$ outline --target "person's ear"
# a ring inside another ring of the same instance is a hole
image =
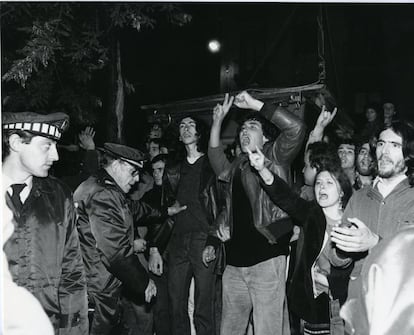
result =
[[[23,141],[22,137],[21,137],[17,134],[11,134],[8,140],[9,142],[10,151],[17,152],[19,152],[24,144]]]

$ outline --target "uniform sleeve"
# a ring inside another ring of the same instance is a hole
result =
[[[162,209],[158,209],[145,202],[141,200],[135,200],[130,203],[133,216],[135,222],[137,222],[141,220],[152,219],[164,219],[164,220],[168,218],[167,209],[166,205]]]
[[[98,248],[104,256],[104,261],[107,265],[110,272],[122,282],[124,286],[130,293],[133,299],[140,301],[144,301],[144,293],[149,281],[147,273],[133,252],[133,247],[130,242],[129,236],[130,232],[124,217],[122,209],[125,209],[126,204],[117,193],[111,190],[106,189],[95,194],[90,203],[89,214],[89,218],[92,232],[95,238]]]
[[[75,224],[75,213],[72,198],[66,199],[65,210],[67,224],[65,244],[63,251],[61,280],[59,284],[59,300],[61,311],[61,318],[68,318],[68,325],[60,330],[60,334],[77,334],[84,335],[88,334],[87,299],[87,292],[85,274],[80,247],[79,239]]]

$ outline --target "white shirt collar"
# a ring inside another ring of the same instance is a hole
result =
[[[397,177],[390,182],[388,182],[384,183],[384,178],[382,178],[378,176],[376,177],[373,183],[373,187],[377,187],[378,190],[384,198],[390,194],[398,184],[407,178],[406,174],[402,174],[402,175]]]
[[[20,197],[23,203],[26,200],[29,195],[31,188],[32,188],[33,176],[29,176],[26,180],[22,181],[27,185],[20,194]],[[10,178],[10,177],[3,173],[2,176],[2,186],[3,192],[8,192],[12,196],[12,192],[11,185],[17,183]]]

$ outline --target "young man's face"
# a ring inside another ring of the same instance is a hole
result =
[[[256,145],[260,149],[262,149],[265,142],[267,142],[267,138],[263,134],[262,124],[256,120],[248,120],[243,123],[239,135],[240,145],[242,152],[247,152],[247,148],[255,153],[256,150]]]
[[[339,157],[341,162],[341,165],[342,169],[349,169],[354,168],[355,164],[355,145],[351,144],[340,144],[337,151]]]
[[[48,170],[52,167],[53,163],[59,159],[59,158],[56,146],[56,141],[42,136],[34,136],[29,143],[23,143],[20,147],[19,153],[20,167],[31,176],[42,177],[48,176]]]
[[[179,139],[186,145],[196,143],[198,142],[199,137],[196,130],[196,121],[189,117],[187,117],[182,120],[181,121],[179,125],[179,132],[180,136]]]
[[[368,176],[372,174],[372,156],[371,158],[369,143],[364,143],[359,150],[356,162],[356,167],[359,174],[363,176]]]
[[[391,129],[387,129],[382,131],[377,142],[376,153],[378,164],[378,175],[383,178],[389,178],[401,175],[405,173],[406,167],[403,155],[402,148],[402,137],[397,134]]]
[[[116,164],[114,171],[113,177],[115,181],[124,193],[128,193],[134,184],[139,181],[139,172],[137,168],[131,164],[122,160],[118,160],[113,163]]]
[[[157,186],[161,186],[163,182],[163,176],[165,167],[165,163],[162,161],[158,161],[152,164],[154,182]]]

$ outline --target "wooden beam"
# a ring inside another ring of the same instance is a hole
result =
[[[178,119],[182,116],[194,113],[199,116],[203,116],[211,115],[213,109],[215,105],[222,102],[224,98],[224,94],[220,94],[177,101],[165,104],[142,105],[140,109],[146,113],[148,121],[150,122],[154,119],[169,120],[169,121]],[[281,88],[253,89],[248,89],[247,92],[257,99],[265,102],[278,103],[285,103],[285,104],[301,102],[301,98],[318,92],[323,89],[326,89],[325,85],[317,83],[307,85],[291,87]],[[242,91],[235,91],[233,92],[228,92],[232,95],[236,95]]]

